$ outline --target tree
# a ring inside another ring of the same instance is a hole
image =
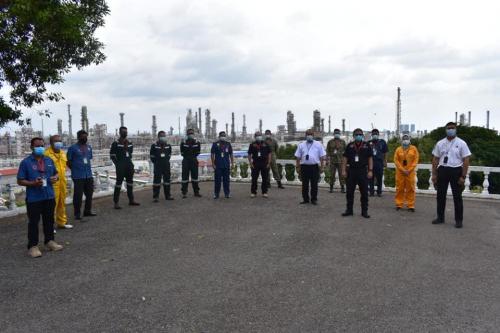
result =
[[[22,114],[21,107],[31,107],[46,100],[58,101],[64,98],[59,92],[49,92],[47,86],[59,84],[64,82],[64,75],[74,67],[79,70],[92,64],[100,64],[106,59],[102,51],[104,44],[95,37],[96,30],[104,25],[104,17],[109,14],[109,8],[105,0],[0,0],[0,90],[7,85],[11,87],[9,103],[0,96],[0,127],[11,121],[22,123],[21,118]]]

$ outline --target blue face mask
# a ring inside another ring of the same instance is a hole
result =
[[[33,151],[36,156],[40,156],[44,155],[45,149],[44,147],[34,147]]]
[[[55,142],[54,144],[54,148],[58,150],[62,149],[63,147],[63,143],[61,142]]]
[[[363,135],[357,134],[359,135],[355,135],[355,137],[354,137],[356,142],[360,142],[363,141],[364,137]]]
[[[373,141],[374,140],[378,140],[379,136],[380,135],[374,134],[372,136]]]
[[[454,128],[450,128],[452,129],[447,129],[446,132],[448,137],[452,137],[456,136],[456,129]]]
[[[307,143],[308,142],[313,142],[314,141],[314,137],[310,135],[306,136]]]
[[[340,139],[340,134],[334,134],[334,138],[336,139]]]

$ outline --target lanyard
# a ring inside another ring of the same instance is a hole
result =
[[[86,156],[88,151],[88,148],[86,144],[84,145],[80,145],[79,149],[81,153],[81,154]]]
[[[43,157],[41,159],[37,161],[37,171],[40,173],[44,174],[45,172],[45,163]]]
[[[309,146],[308,150],[307,149],[306,155],[309,155],[309,153],[314,144],[315,143],[312,143],[309,145],[306,143],[306,147]]]
[[[448,155],[454,144],[456,138],[453,139],[453,140],[449,142],[449,145],[447,145],[446,155],[444,156],[448,156]]]
[[[362,149],[363,143],[360,143],[359,146],[355,143],[354,146],[355,152],[356,150],[356,155],[359,155],[359,151]]]

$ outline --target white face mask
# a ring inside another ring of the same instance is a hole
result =
[[[406,139],[404,140],[402,140],[403,147],[404,146],[409,146],[410,144],[410,140]]]
[[[227,137],[225,136],[221,136],[219,137],[220,141],[224,141],[224,143],[227,139]]]
[[[256,141],[262,141],[263,137],[261,136],[256,136],[255,139],[256,137]]]

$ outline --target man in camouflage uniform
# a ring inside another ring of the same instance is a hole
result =
[[[341,169],[342,159],[346,146],[346,142],[341,139],[340,133],[341,133],[339,129],[334,129],[334,139],[331,139],[327,144],[326,152],[327,152],[331,176],[330,177],[330,193],[333,193],[333,188],[336,178],[336,173],[338,173],[339,179],[341,186],[341,192],[345,194],[345,180],[341,174]]]
[[[274,139],[270,130],[266,130],[265,133],[265,143],[270,147],[271,151],[271,169],[273,176],[277,183],[279,189],[284,189],[284,188],[281,182],[281,175],[280,175],[277,163],[277,154],[279,147],[279,145],[276,139]],[[271,187],[270,178],[269,176],[268,178],[268,188],[270,188]]]

